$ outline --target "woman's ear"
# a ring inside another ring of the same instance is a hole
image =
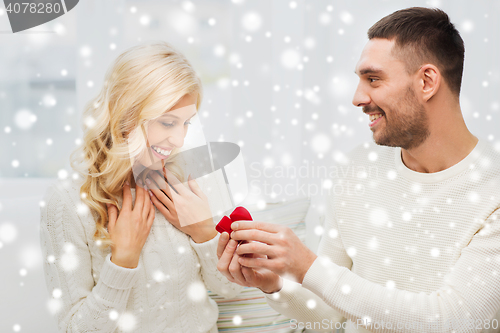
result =
[[[420,91],[425,102],[429,101],[434,95],[436,95],[440,87],[442,79],[441,73],[437,67],[431,64],[426,64],[421,67],[419,71]]]

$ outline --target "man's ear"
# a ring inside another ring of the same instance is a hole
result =
[[[420,69],[418,73],[419,81],[419,89],[422,96],[425,102],[429,101],[434,95],[436,95],[440,87],[442,79],[441,73],[437,67],[431,64],[424,64]]]

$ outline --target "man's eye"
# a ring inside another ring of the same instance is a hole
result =
[[[370,83],[372,83],[378,80],[377,78],[369,78],[368,81],[369,79]]]

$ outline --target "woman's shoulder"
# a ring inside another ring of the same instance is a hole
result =
[[[78,213],[76,215],[81,219],[85,218],[89,211],[88,206],[81,202],[80,189],[84,182],[82,179],[59,179],[52,182],[48,187],[43,198],[44,208],[48,210],[54,210],[61,211],[65,209],[71,211]]]

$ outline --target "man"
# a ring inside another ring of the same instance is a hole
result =
[[[218,268],[229,279],[242,285],[258,287],[263,291],[270,306],[292,319],[292,324],[318,330],[335,330],[346,317],[345,332],[500,332],[500,225],[500,155],[486,142],[472,135],[466,127],[460,108],[459,99],[464,57],[464,42],[446,14],[439,9],[409,8],[384,17],[368,30],[369,39],[355,68],[360,80],[352,102],[370,117],[370,126],[375,144],[361,145],[349,154],[352,167],[378,171],[374,173],[359,172],[338,180],[338,184],[354,184],[363,190],[361,195],[333,192],[327,207],[324,233],[316,256],[287,228],[264,222],[239,221],[233,224],[231,236],[225,234],[219,239]]]

